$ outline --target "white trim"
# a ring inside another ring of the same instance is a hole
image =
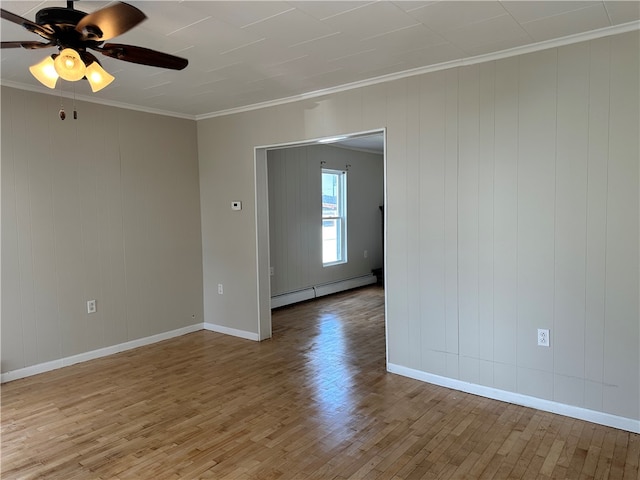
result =
[[[76,94],[75,100],[80,101],[136,111],[153,114],[191,120],[197,120],[195,115],[156,109],[149,107],[142,106],[91,96]],[[0,85],[4,86],[58,97],[62,97],[73,100],[74,96],[72,92],[67,92],[56,89],[54,94],[50,89],[41,87],[4,80],[0,80]]]
[[[268,199],[268,182],[266,169],[267,151],[305,145],[322,144],[321,139],[340,137],[350,138],[382,133],[384,140],[384,191],[385,205],[387,200],[386,159],[386,127],[376,128],[359,132],[339,133],[327,136],[281,143],[254,146],[254,189],[255,209],[256,255],[258,326],[260,334],[265,338],[272,338],[271,309],[276,307],[272,302],[269,270]],[[385,316],[385,356],[388,356],[388,339]],[[385,289],[385,314],[387,313],[387,294]],[[384,260],[386,265],[386,253],[383,252]],[[385,246],[386,244],[386,224],[385,226]]]
[[[206,330],[224,334],[241,338],[254,341],[260,341],[259,335],[257,333],[241,330],[219,325],[208,323],[204,323],[204,329]]]
[[[300,101],[404,78],[447,69],[492,61],[591,40],[624,33],[640,29],[640,20],[626,23],[526,45],[487,54],[469,57],[394,73],[338,86],[293,96],[234,108],[196,115],[161,110],[100,98],[94,96],[76,95],[76,99],[88,102],[132,110],[192,120],[201,120],[251,111]],[[61,96],[57,89],[53,94],[49,89],[0,79],[0,85],[50,95]],[[72,94],[63,92],[62,96],[71,98]]]
[[[623,417],[543,399],[462,381],[413,369],[392,363],[387,363],[387,371],[410,378],[476,395],[566,416],[627,431],[640,434],[640,420]]]
[[[382,214],[383,232],[383,247],[382,251],[383,259],[382,285],[387,286],[386,276],[388,271],[388,257],[387,253],[388,243],[387,230],[388,220],[388,175],[387,136],[386,127],[382,129],[383,135],[383,196]],[[384,287],[384,317],[385,339],[385,363],[389,364],[389,307],[388,288]]]
[[[19,369],[10,371],[0,374],[0,384],[50,371],[129,350],[148,345],[201,330],[207,330],[256,341],[259,341],[258,334],[254,333],[208,323],[199,323],[193,325],[162,333],[87,352],[82,353]]]
[[[261,150],[261,149],[268,150],[286,149],[286,148],[319,144],[323,144],[322,140],[329,138],[339,136],[337,135],[333,135],[330,137],[318,137],[302,140],[280,143],[256,146],[254,147],[254,151]],[[386,127],[382,127],[363,131],[340,134],[346,140],[353,138],[378,134],[386,134]],[[331,145],[335,147],[337,145]]]
[[[467,66],[492,61],[563,46],[629,32],[640,29],[640,20],[618,25],[535,43],[486,54],[462,58],[437,64],[425,66],[350,83],[284,98],[199,115],[195,115],[195,120],[201,120],[251,111],[315,98],[354,89],[414,76],[463,66]]]
[[[253,160],[254,172],[254,208],[255,235],[256,271],[256,294],[257,322],[259,341],[272,337],[272,329],[270,299],[271,295],[270,263],[269,224],[268,218],[269,204],[267,162],[267,149],[254,148],[254,156]]]
[[[87,352],[31,366],[3,373],[0,376],[0,383],[4,383],[15,380],[58,369],[64,367],[83,362],[107,356],[165,340],[204,329],[201,323],[162,333]]]

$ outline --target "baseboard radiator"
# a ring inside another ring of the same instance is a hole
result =
[[[377,283],[377,277],[372,274],[362,276],[315,286],[296,291],[283,294],[271,297],[271,309],[276,308],[307,300],[359,287]]]

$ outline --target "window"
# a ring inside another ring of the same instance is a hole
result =
[[[323,266],[346,263],[347,259],[346,242],[346,223],[347,219],[346,200],[346,172],[327,169],[322,169],[322,244]]]

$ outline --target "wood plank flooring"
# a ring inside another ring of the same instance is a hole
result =
[[[197,332],[160,343],[2,385],[1,476],[5,479],[325,479],[546,479],[639,479],[640,435],[445,389],[385,372],[385,351],[383,291],[374,286],[276,310],[273,316],[274,339],[258,343],[206,331]]]

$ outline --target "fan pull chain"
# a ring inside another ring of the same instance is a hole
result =
[[[75,85],[74,83],[73,90],[73,117],[75,121],[78,118],[75,101],[76,101],[76,92]]]
[[[66,116],[66,114],[64,110],[63,98],[62,91],[62,84],[60,87],[60,105],[59,116],[61,120],[65,120]]]

